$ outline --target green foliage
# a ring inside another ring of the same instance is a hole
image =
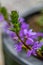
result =
[[[43,38],[39,41],[42,42],[43,42]]]
[[[43,51],[43,45],[41,48],[41,51]]]
[[[9,29],[14,32],[17,30],[14,28]]]
[[[37,23],[40,27],[41,26],[40,32],[42,32],[43,34],[43,27],[42,29],[43,23],[43,16],[40,16],[37,21]]]
[[[42,15],[43,13],[43,8],[41,11]]]
[[[17,11],[11,11],[11,16],[10,14],[11,18],[11,21],[14,27],[12,30],[12,31],[16,31],[14,32],[18,33],[20,29],[20,25],[18,21],[18,19],[19,15],[18,15]]]
[[[42,29],[39,31],[43,33],[43,29]]]
[[[1,12],[1,6],[0,8],[0,14]]]
[[[18,18],[19,16],[17,12],[18,11],[11,11],[11,22],[14,24],[18,22]]]
[[[37,21],[37,23],[41,26],[43,26],[43,16],[40,16]]]
[[[4,7],[0,7],[0,13],[2,13],[5,19],[8,20],[8,16],[7,9]]]
[[[39,41],[42,40],[42,37],[39,37],[38,39]]]
[[[20,23],[18,22],[18,18],[19,16],[17,12],[18,11],[11,11],[11,16],[10,14],[11,20],[12,25],[13,23],[14,28],[10,29],[13,31],[17,33],[18,31],[19,33],[20,27]],[[8,21],[8,16],[7,9],[4,7],[0,7],[0,13],[2,13],[6,21],[7,19]]]

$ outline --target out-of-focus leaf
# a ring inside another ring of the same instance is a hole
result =
[[[41,26],[43,26],[43,16],[40,16],[37,21],[37,23]]]

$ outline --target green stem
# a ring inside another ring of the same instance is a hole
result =
[[[18,33],[16,33],[19,39],[23,44],[26,48],[31,50],[32,49],[31,46],[26,45],[26,43],[22,41]],[[43,59],[43,57],[40,52],[39,54],[39,51],[36,51],[37,55],[37,58],[39,55],[40,59],[42,57]]]

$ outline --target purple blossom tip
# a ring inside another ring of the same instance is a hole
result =
[[[18,19],[20,23],[23,23],[25,21],[24,18],[20,18]]]
[[[30,57],[32,53],[32,50],[28,50],[27,53],[27,57]]]

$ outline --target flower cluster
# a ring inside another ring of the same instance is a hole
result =
[[[12,12],[13,14],[11,14],[11,23],[13,24],[11,26],[7,23],[7,20],[4,19],[4,16],[2,15],[2,13],[0,14],[0,22],[2,22],[3,23],[2,29],[3,28],[5,33],[7,33],[13,40],[16,40],[18,42],[15,44],[15,46],[14,46],[17,51],[17,52],[20,52],[24,48],[25,49],[26,48],[27,53],[26,54],[27,54],[27,56],[34,55],[37,56],[37,51],[41,51],[42,49],[41,49],[43,45],[43,42],[40,42],[40,37],[43,38],[43,33],[40,32],[35,32],[33,30],[29,28],[29,24],[26,23],[25,21],[24,18],[19,18],[17,17],[18,16],[17,13],[16,14],[14,13],[14,11]],[[16,18],[14,19],[14,18]],[[14,14],[15,14],[15,15]],[[14,16],[13,16],[14,15]],[[16,17],[17,17],[17,18]],[[13,22],[12,22],[13,21]],[[24,47],[25,47],[25,48]]]

